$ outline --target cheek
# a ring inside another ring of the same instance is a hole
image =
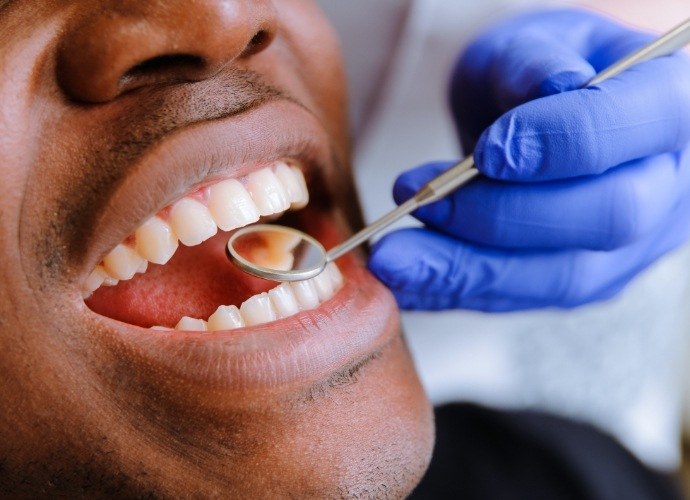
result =
[[[37,322],[48,314],[36,314],[36,307],[46,309],[40,302],[37,291],[39,287],[36,265],[33,261],[35,242],[40,239],[39,219],[46,210],[32,212],[27,206],[41,204],[42,194],[50,189],[50,185],[44,185],[43,190],[29,194],[36,184],[32,182],[32,173],[39,172],[42,176],[56,168],[50,163],[37,161],[42,143],[50,139],[50,130],[45,128],[45,116],[49,114],[50,74],[49,56],[51,39],[55,36],[57,22],[38,6],[30,14],[28,9],[14,4],[0,13],[0,274],[2,281],[0,288],[0,350],[3,354],[2,363],[9,363],[12,350],[6,346],[35,342],[35,336],[25,332],[29,318]]]
[[[324,122],[344,152],[346,152],[348,131],[346,86],[344,66],[340,44],[335,32],[321,10],[310,0],[285,0],[278,3],[278,9],[284,32],[296,60],[295,65],[304,85],[309,92]]]
[[[0,174],[2,181],[0,185],[0,221],[3,225],[3,234],[16,236],[16,228],[9,228],[4,225],[11,220],[15,222],[20,209],[23,192],[35,154],[36,146],[36,127],[40,127],[40,106],[37,102],[33,81],[39,69],[43,39],[43,33],[36,33],[21,41],[15,41],[14,36],[19,37],[24,35],[10,31],[8,43],[0,42]],[[3,244],[17,245],[16,239],[4,237]],[[0,22],[0,34],[4,26]]]

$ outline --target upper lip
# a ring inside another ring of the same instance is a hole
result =
[[[332,169],[331,159],[333,155],[328,135],[318,119],[305,108],[287,99],[273,99],[241,114],[218,120],[194,124],[177,131],[165,138],[146,153],[128,173],[118,188],[107,201],[107,209],[102,211],[95,222],[86,254],[81,261],[83,265],[81,272],[85,277],[108,251],[127,237],[149,216],[198,187],[225,178],[240,177],[280,159],[291,158],[299,161],[307,178],[317,174],[322,175]],[[285,120],[285,113],[289,113],[290,119]]]

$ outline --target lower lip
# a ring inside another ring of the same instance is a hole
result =
[[[201,334],[188,332],[155,332],[111,320],[111,338],[120,354],[125,350],[130,361],[137,360],[166,375],[196,386],[200,385],[225,391],[270,390],[285,386],[302,386],[323,380],[339,370],[359,363],[379,352],[398,335],[399,327],[396,307],[391,294],[352,257],[345,257],[338,264],[345,278],[345,285],[336,295],[313,310],[303,312],[291,317],[264,325],[230,331]]]

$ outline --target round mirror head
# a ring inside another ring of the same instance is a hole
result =
[[[276,281],[299,281],[309,279],[318,275],[324,270],[327,264],[326,252],[322,245],[312,237],[292,228],[275,225],[260,224],[243,228],[235,232],[228,241],[226,250],[230,260],[241,269],[248,273],[261,278]]]

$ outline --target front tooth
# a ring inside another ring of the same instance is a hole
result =
[[[259,210],[249,194],[242,184],[238,180],[230,179],[214,185],[209,188],[209,202],[208,207],[217,225],[224,231],[228,231],[236,228],[243,227],[258,220],[260,216]]]
[[[254,296],[245,301],[240,307],[241,314],[244,319],[247,326],[252,326],[267,323],[276,320],[277,316],[267,293],[263,293]]]
[[[239,310],[236,306],[220,306],[213,315],[210,316],[208,320],[208,327],[209,331],[230,330],[246,326]]]
[[[302,208],[307,205],[309,197],[306,188],[306,182],[300,169],[288,166],[285,162],[280,162],[277,166],[275,170],[276,177],[281,181],[293,208]]]
[[[327,265],[326,272],[328,272],[330,278],[335,290],[339,289],[344,283],[344,279],[339,269],[335,263],[332,262]]]
[[[91,273],[85,282],[83,291],[85,295],[89,295],[100,287],[109,276],[105,270],[102,265],[98,265]]]
[[[210,212],[203,204],[196,200],[189,198],[184,198],[173,205],[170,214],[170,219],[171,225],[175,233],[183,244],[187,246],[194,246],[199,244],[213,236],[217,233],[217,226]]]
[[[301,170],[295,167],[290,167],[297,180],[299,184],[301,193],[298,197],[300,200],[294,203],[294,208],[302,208],[308,204],[309,200],[309,194],[305,178]]]
[[[181,318],[177,325],[176,325],[175,329],[179,331],[189,331],[202,332],[207,331],[207,326],[206,322],[200,319],[191,318],[191,317],[186,316]]]
[[[139,254],[147,260],[156,264],[162,265],[167,263],[178,248],[178,240],[170,225],[158,217],[152,217],[135,231],[136,248]]]
[[[144,259],[132,248],[123,244],[119,244],[103,259],[103,265],[108,275],[118,280],[128,280],[133,277],[144,261]]]
[[[300,281],[291,283],[292,290],[298,302],[303,310],[313,309],[319,305],[319,298],[314,285],[310,279],[306,281]]]
[[[288,283],[282,283],[282,284],[268,292],[268,294],[277,313],[278,318],[285,318],[298,313],[300,309],[292,289]]]
[[[269,215],[285,211],[291,206],[286,193],[280,181],[270,168],[265,168],[248,175],[247,182],[247,189],[259,210],[262,215]]]
[[[313,282],[318,297],[321,302],[325,301],[329,299],[333,296],[334,289],[333,284],[329,275],[326,270],[315,277],[311,280],[309,280]]]
[[[104,286],[113,287],[117,285],[119,282],[119,280],[109,276],[104,280],[103,285]]]

